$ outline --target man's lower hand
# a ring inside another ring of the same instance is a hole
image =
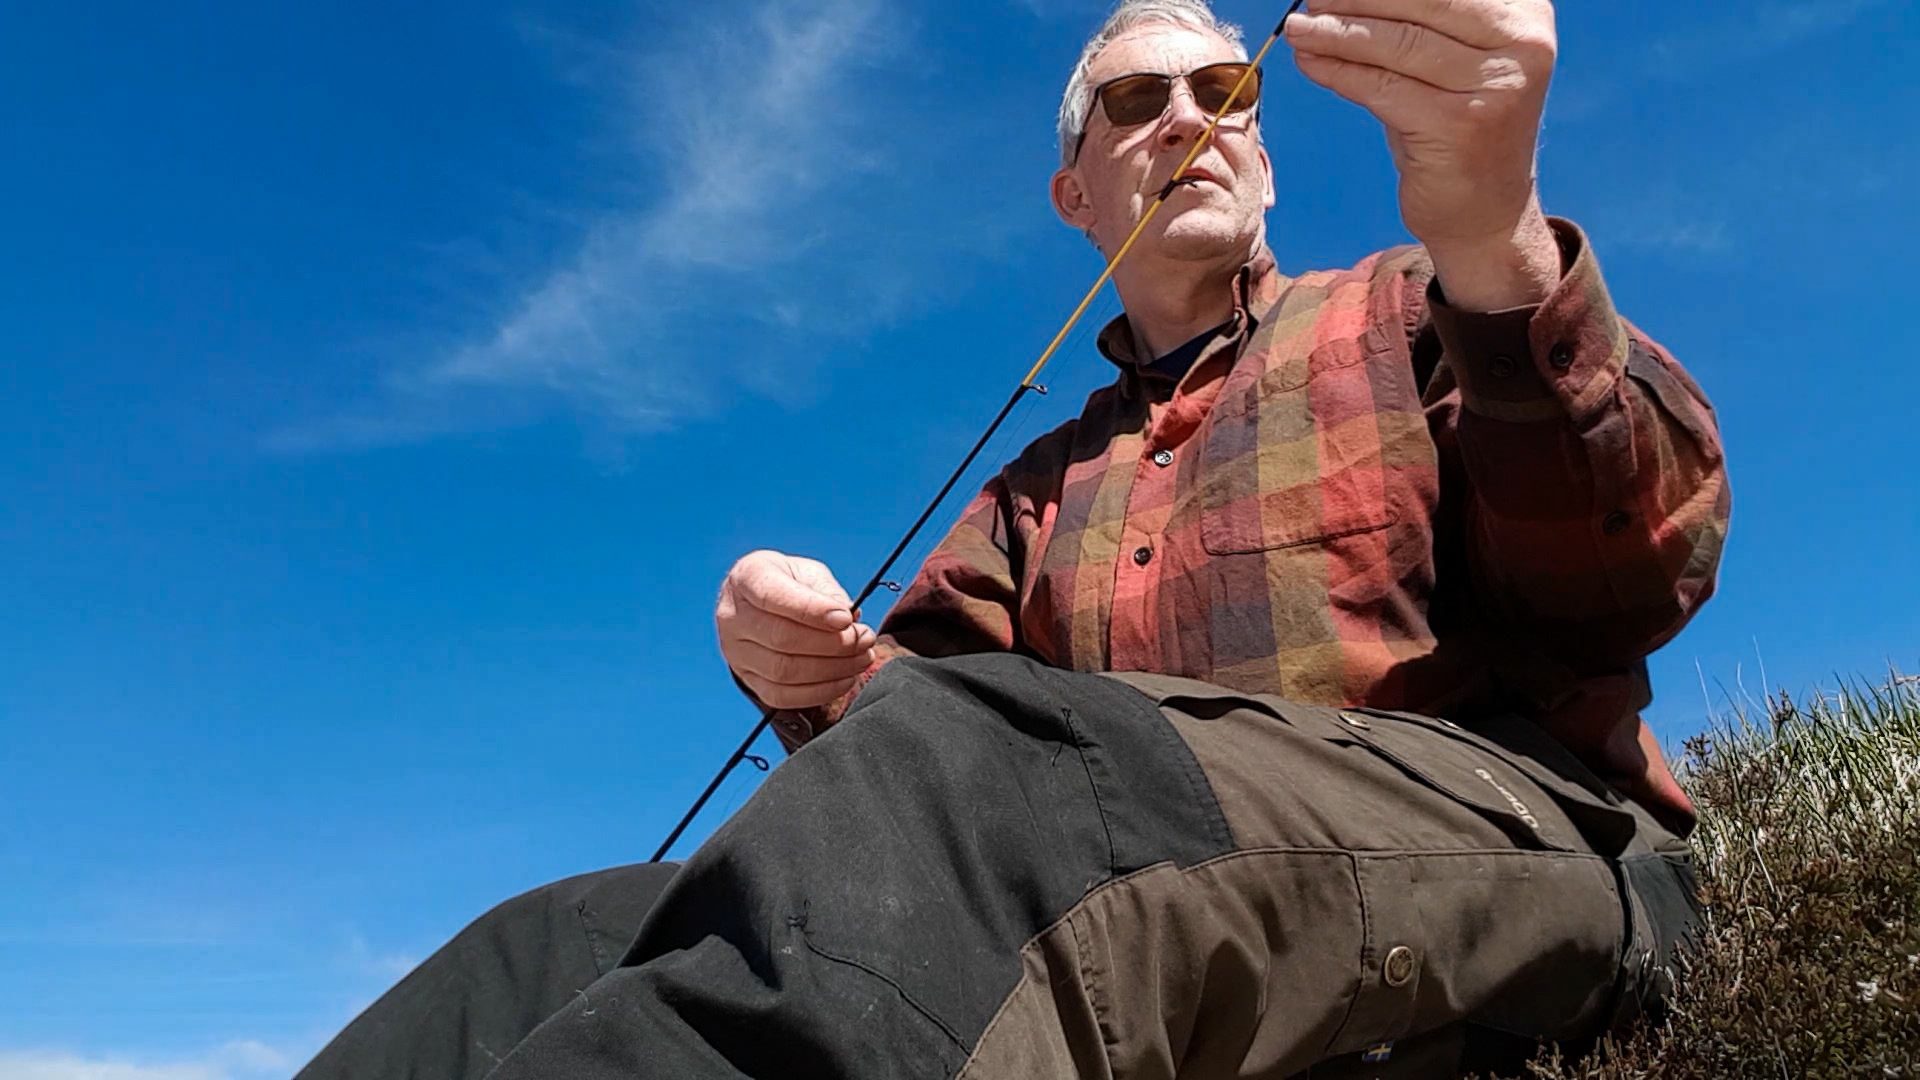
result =
[[[849,597],[828,568],[816,561],[771,551],[757,551],[737,561],[723,583],[715,615],[721,650],[731,670],[763,705],[788,711],[826,705],[854,687],[857,678],[874,660],[875,631],[860,623]]]

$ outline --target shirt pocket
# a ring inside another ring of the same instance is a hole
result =
[[[1395,523],[1369,361],[1366,338],[1332,341],[1301,357],[1276,365],[1241,390],[1225,387],[1203,434],[1200,489],[1202,544],[1210,555],[1232,555],[1314,544],[1385,528]]]

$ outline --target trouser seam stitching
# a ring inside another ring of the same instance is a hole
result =
[[[1359,906],[1362,931],[1359,973],[1354,992],[1348,1003],[1339,1025],[1335,1027],[1321,1053],[1323,1059],[1331,1055],[1332,1048],[1351,1025],[1361,999],[1365,996],[1370,965],[1369,958],[1373,950],[1374,925],[1365,887],[1361,878],[1359,856],[1346,852]]]
[[[1109,1021],[1111,1010],[1105,998],[1104,987],[1093,964],[1093,948],[1083,921],[1069,914],[1065,922],[1073,935],[1081,980],[1086,989],[1089,1001],[1101,1039],[1102,1046],[1109,1063],[1113,1062],[1117,1036]]]
[[[587,944],[590,957],[597,973],[603,975],[609,970],[608,955],[604,945],[603,936],[594,922],[588,901],[582,900],[575,905],[575,912],[580,922],[582,932]]]
[[[922,1004],[898,982],[884,973],[856,959],[841,956],[822,948],[813,942],[811,934],[802,929],[801,937],[808,950],[828,961],[851,967],[876,979],[888,986],[910,1007],[944,1034],[963,1055],[970,1054],[966,1044],[956,1031],[931,1010]]]
[[[1073,710],[1069,707],[1061,706],[1062,719],[1087,779],[1096,811],[1101,823],[1108,850],[1108,873],[1109,879],[1118,872],[1119,860],[1112,827],[1087,751],[1087,742],[1073,716]]]

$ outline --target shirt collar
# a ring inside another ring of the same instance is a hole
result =
[[[1209,334],[1218,335],[1218,341],[1197,351],[1196,361],[1211,352],[1219,343],[1243,341],[1269,312],[1285,283],[1270,249],[1263,246],[1253,259],[1239,271],[1234,282],[1234,309],[1231,318]],[[1102,355],[1133,380],[1138,379],[1178,382],[1178,375],[1170,379],[1166,373],[1154,370],[1154,362],[1159,358],[1145,354],[1135,340],[1130,323],[1123,312],[1104,327],[1098,336],[1097,346]]]

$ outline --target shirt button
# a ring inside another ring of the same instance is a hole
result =
[[[1172,465],[1175,457],[1173,452],[1168,449],[1161,449],[1152,454],[1152,462],[1163,469]]]
[[[1515,373],[1517,366],[1513,358],[1506,355],[1495,355],[1489,363],[1489,372],[1494,378],[1501,379],[1509,378]]]
[[[1609,536],[1615,536],[1627,530],[1632,522],[1631,515],[1623,510],[1618,510],[1606,516],[1602,523],[1603,532]]]
[[[1413,978],[1417,965],[1413,950],[1404,946],[1397,946],[1388,953],[1383,968],[1383,977],[1388,986],[1398,988],[1406,986]]]
[[[1563,343],[1555,346],[1549,354],[1549,359],[1552,366],[1558,370],[1567,370],[1573,365],[1574,357],[1571,347]]]
[[[1149,564],[1153,557],[1153,551],[1150,547],[1142,546],[1134,551],[1133,556],[1133,561],[1138,565],[1143,567]]]

